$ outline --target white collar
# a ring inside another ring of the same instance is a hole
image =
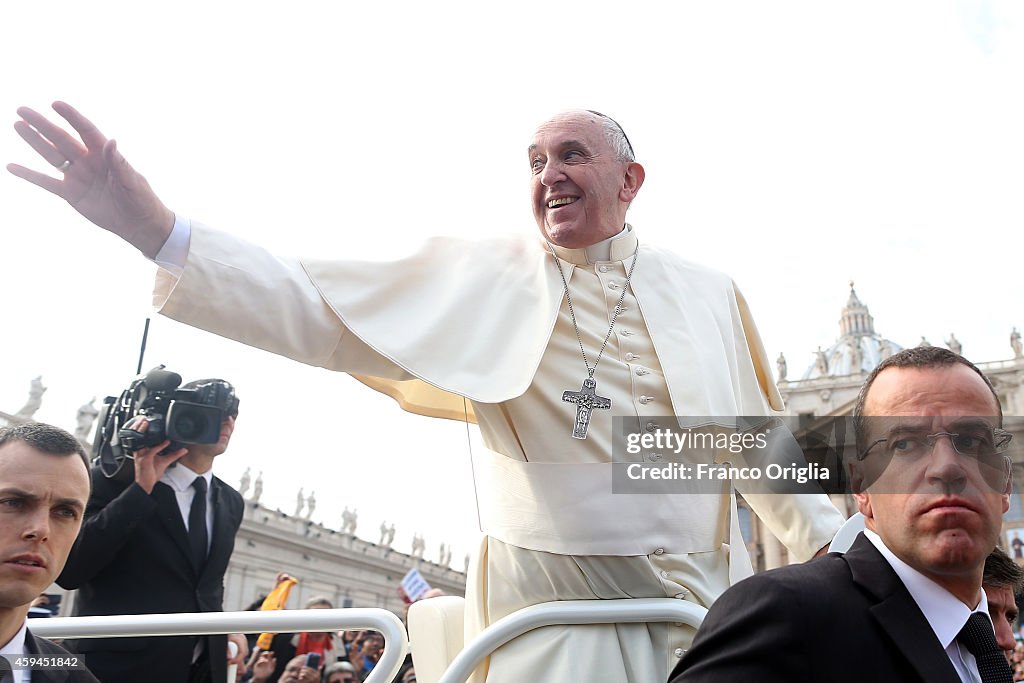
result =
[[[637,246],[637,239],[631,224],[626,224],[620,233],[585,248],[571,249],[552,244],[557,255],[563,260],[578,265],[589,265],[600,262],[623,261],[632,256]]]
[[[180,463],[178,465],[167,469],[161,478],[160,481],[170,486],[175,490],[179,492],[184,492],[188,490],[197,476],[201,476],[206,480],[207,486],[207,490],[210,490],[213,476],[212,469],[201,475],[197,473]]]
[[[944,650],[946,649],[959,633],[973,612],[983,613],[991,623],[985,591],[979,587],[980,600],[977,606],[972,610],[950,592],[903,561],[890,551],[877,533],[865,528],[864,534],[884,557],[899,577],[924,615]]]
[[[27,619],[25,619],[19,631],[4,645],[0,649],[0,654],[10,659],[16,657],[20,657],[26,654],[25,650],[25,646],[27,627]]]

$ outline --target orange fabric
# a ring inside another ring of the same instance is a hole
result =
[[[264,600],[260,608],[260,611],[284,609],[292,586],[296,585],[299,581],[289,577],[279,583]],[[265,650],[269,650],[274,634],[272,633],[262,633],[259,637],[256,644],[258,648]]]

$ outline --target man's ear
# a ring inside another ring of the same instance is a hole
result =
[[[863,461],[850,460],[848,463],[848,469],[851,492],[856,503],[859,512],[869,519],[873,516],[871,507],[870,494],[866,491],[865,481],[865,473],[863,470]]]
[[[1006,469],[1006,483],[1001,497],[1002,499],[1002,511],[1005,515],[1009,508],[1010,496],[1012,492],[1012,461],[1008,456],[1004,456],[1004,466]]]
[[[865,493],[857,493],[853,495],[857,505],[858,511],[867,519],[873,519],[873,513],[869,494]]]
[[[861,467],[860,461],[849,458],[846,463],[851,493],[855,495],[862,493],[864,488],[864,473]]]
[[[628,162],[623,178],[623,185],[620,191],[619,198],[622,202],[629,203],[633,201],[644,181],[645,177],[645,172],[643,167],[639,163],[633,162]]]

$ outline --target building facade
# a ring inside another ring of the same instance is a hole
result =
[[[327,527],[299,516],[271,509],[247,499],[244,518],[236,538],[234,551],[225,579],[225,611],[243,610],[274,587],[276,573],[283,571],[298,579],[299,583],[292,590],[288,605],[294,608],[301,607],[310,597],[326,597],[337,607],[383,607],[403,616],[404,604],[398,589],[404,576],[414,567],[432,587],[442,590],[445,594],[463,596],[465,592],[465,572],[420,557],[416,554],[401,552],[390,547],[385,534],[384,542],[371,542],[356,535]]]

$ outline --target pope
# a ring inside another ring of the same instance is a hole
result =
[[[10,172],[62,198],[89,220],[123,238],[159,265],[155,303],[169,317],[302,362],[350,373],[369,387],[392,397],[408,412],[478,423],[486,448],[472,454],[483,536],[467,579],[467,635],[524,606],[554,600],[654,597],[690,600],[708,607],[728,586],[751,572],[736,520],[734,492],[726,488],[716,495],[614,494],[610,482],[617,423],[655,434],[680,416],[767,416],[783,407],[748,306],[730,278],[641,241],[625,215],[646,177],[622,128],[607,115],[582,110],[560,113],[539,126],[527,147],[533,213],[541,234],[470,241],[434,237],[413,255],[393,262],[283,258],[171,211],[101,132],[75,109],[59,101],[53,107],[77,135],[22,107],[14,129],[61,177],[11,164]],[[668,624],[550,626],[521,636],[497,651],[475,675],[491,683],[528,680],[662,681],[693,638],[689,627]],[[807,560],[827,544],[843,520],[824,495],[782,495],[747,491],[745,500],[798,560]],[[637,462],[656,462],[662,455],[642,450]]]

